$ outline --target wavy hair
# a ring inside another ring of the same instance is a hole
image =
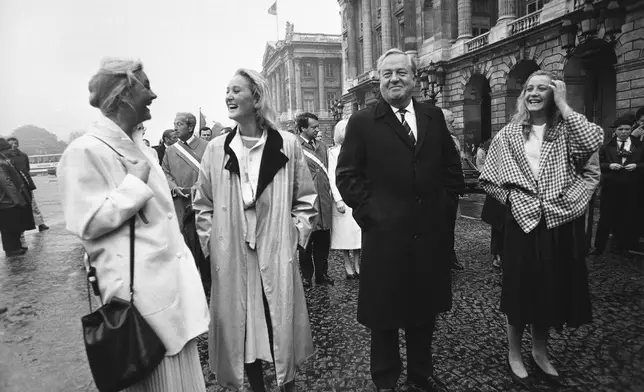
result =
[[[523,86],[521,93],[517,99],[515,112],[511,119],[511,122],[523,125],[524,136],[527,137],[533,124],[531,115],[527,108],[526,101],[526,88],[531,79],[536,76],[548,76],[553,81],[562,79],[561,77],[553,72],[545,70],[538,70],[529,75]],[[563,119],[562,115],[551,96],[550,103],[546,109],[548,114],[547,127],[548,132],[545,137],[548,141],[551,134],[549,130],[554,128]]]
[[[140,61],[115,58],[104,58],[97,73],[90,80],[88,86],[90,94],[89,102],[91,106],[98,108],[105,116],[109,117],[115,115],[123,104],[131,108],[136,113],[131,101],[131,95],[126,94],[135,83],[140,83],[138,76],[143,70],[143,65]]]
[[[267,80],[258,72],[251,69],[241,68],[236,71],[234,75],[238,75],[244,77],[249,83],[252,95],[255,102],[255,114],[257,122],[262,129],[269,128],[277,130],[278,129],[276,120],[277,116],[275,109],[270,105],[271,99],[270,87]]]

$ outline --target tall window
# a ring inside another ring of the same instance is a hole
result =
[[[529,14],[537,11],[543,8],[544,4],[548,3],[548,0],[527,0],[526,3],[526,14]]]
[[[330,106],[332,103],[336,98],[336,92],[332,91],[334,92],[326,92],[326,99],[330,110]]]
[[[374,45],[375,43],[374,57],[375,59],[379,58],[382,53],[382,37],[381,28],[379,28],[375,30]]]
[[[490,13],[489,0],[473,0],[472,3],[472,13],[475,14],[488,14]]]
[[[312,64],[309,62],[304,62],[303,67],[303,76],[306,77],[312,77]]]
[[[404,21],[401,19],[398,24],[398,48],[403,49],[404,49],[405,36],[404,29]]]
[[[315,112],[315,95],[314,93],[310,91],[306,91],[303,95],[305,96],[303,98],[304,110],[310,112]]]
[[[424,4],[423,13],[423,39],[428,39],[434,36],[434,24],[433,5],[432,0],[425,0]]]
[[[362,74],[364,71],[364,48],[363,41],[361,38],[359,41],[358,48],[359,46],[358,55],[358,63],[357,65],[358,75]]]
[[[489,28],[485,27],[477,26],[473,26],[472,31],[472,36],[475,37],[486,33],[489,32]]]
[[[324,69],[325,77],[331,78],[334,77],[334,64],[330,63],[324,63]]]

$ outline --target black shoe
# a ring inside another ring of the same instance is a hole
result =
[[[1,307],[0,308],[0,315],[6,312],[7,312],[8,308],[3,306]]]
[[[563,377],[560,375],[554,375],[546,373],[539,365],[536,361],[532,355],[531,357],[532,363],[535,367],[539,376],[541,376],[545,381],[553,386],[565,386],[565,383],[563,381]]]
[[[326,274],[316,278],[316,284],[319,285],[329,285],[333,286],[334,285],[334,281]]]
[[[20,248],[26,252],[28,249],[28,247],[24,246],[23,246]]]
[[[437,378],[433,376],[423,380],[412,379],[407,382],[409,392],[447,392],[448,390],[445,384]]]
[[[346,279],[349,280],[353,280],[357,279],[357,274],[353,273],[353,274],[346,273]]]
[[[39,225],[38,228],[39,232],[42,232],[50,229],[49,228],[47,225],[43,224]]]
[[[26,250],[21,248],[21,249],[10,251],[5,252],[6,256],[9,257],[20,256],[25,254],[26,252]]]
[[[510,360],[506,358],[508,369],[510,373],[512,380],[516,383],[525,388],[529,390],[533,390],[533,379],[534,378],[529,375],[523,378],[520,377],[513,371],[509,361]]]
[[[303,285],[304,289],[308,289],[312,287],[312,282],[310,278],[304,278],[302,282],[303,282]]]
[[[589,255],[598,256],[603,254],[603,250],[598,250],[596,247],[589,252]]]

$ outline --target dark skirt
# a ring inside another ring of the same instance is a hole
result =
[[[561,330],[564,325],[574,328],[592,321],[592,311],[589,292],[588,274],[585,261],[585,217],[583,216],[553,229],[547,229],[544,218],[530,233],[524,233],[508,209],[506,219],[502,259],[503,267],[502,290],[500,310],[506,314],[510,325],[517,326],[532,324],[543,327],[553,327]]]

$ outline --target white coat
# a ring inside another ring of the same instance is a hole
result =
[[[177,354],[187,342],[208,330],[209,314],[205,295],[193,257],[181,234],[167,180],[158,162],[158,157],[136,137],[133,142],[114,122],[102,116],[86,134],[73,141],[65,151],[59,163],[57,171],[67,229],[80,238],[96,270],[102,301],[107,302],[114,296],[129,300],[130,271],[129,241],[130,235],[128,220],[142,210],[149,223],[144,223],[140,217],[136,217],[135,242],[134,304],[162,340],[169,356]],[[126,158],[149,161],[151,169],[147,183],[126,172],[116,153],[93,136],[98,136]]]

